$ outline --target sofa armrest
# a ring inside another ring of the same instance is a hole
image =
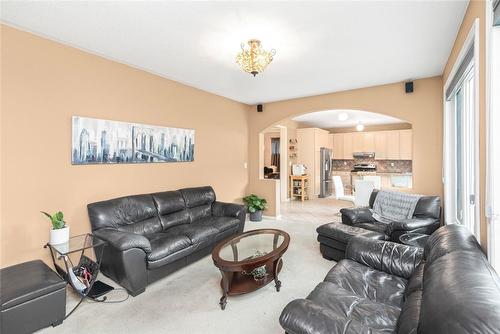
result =
[[[375,222],[375,220],[372,216],[372,213],[369,207],[361,207],[357,208],[344,208],[340,210],[343,224],[352,225],[359,223],[370,222]]]
[[[218,216],[233,217],[243,221],[245,220],[246,212],[245,206],[243,205],[233,203],[229,203],[219,202],[217,201],[213,203],[212,208],[212,213],[214,216]]]
[[[426,228],[435,225],[439,225],[439,220],[432,218],[411,218],[413,219],[408,219],[395,222],[391,222],[388,227],[388,232],[391,233],[395,231],[412,231],[417,229]]]
[[[120,251],[125,251],[134,248],[140,248],[147,254],[151,253],[151,245],[149,240],[145,237],[141,235],[133,233],[121,231],[114,229],[101,229],[93,231],[93,235],[105,241],[112,247]]]
[[[336,313],[331,309],[318,304],[308,299],[297,299],[289,303],[282,312],[279,320],[282,327],[288,334],[324,334],[339,333],[348,334],[373,333],[373,329],[367,327],[361,323],[344,315],[340,315]]]
[[[387,241],[374,240],[361,237],[352,237],[348,243],[346,250],[346,258],[378,270],[394,275],[408,279],[412,274],[415,269],[423,259],[423,249],[419,248]]]
[[[246,208],[244,205],[232,203],[228,203],[216,201],[212,205],[212,215],[220,217],[234,217],[240,221],[238,229],[239,233],[243,232],[246,218]]]

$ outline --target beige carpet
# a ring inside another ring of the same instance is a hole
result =
[[[266,218],[260,223],[247,222],[246,230],[262,228],[275,228],[287,231],[291,237],[289,248],[283,258],[284,264],[280,277],[282,287],[280,292],[276,292],[273,282],[257,291],[237,297],[229,297],[226,309],[222,311],[218,304],[221,293],[219,285],[220,273],[214,266],[209,256],[147,287],[144,293],[136,297],[131,297],[123,303],[108,304],[85,302],[59,327],[43,329],[42,333],[170,333],[239,333],[243,334],[258,333],[283,333],[278,321],[280,313],[287,303],[296,298],[303,298],[322,280],[328,271],[335,263],[321,258],[315,230],[318,225],[333,221],[339,221],[338,210],[349,203],[328,199],[318,199],[304,202],[291,202],[282,205],[282,217],[278,220]],[[113,292],[107,296],[111,301],[123,298],[123,292]],[[68,310],[75,305],[76,299],[74,295],[68,292]],[[118,286],[104,276],[99,278],[112,285]]]

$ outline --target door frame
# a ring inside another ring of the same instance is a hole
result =
[[[451,184],[446,177],[455,176],[456,167],[451,161],[454,139],[454,135],[450,131],[450,112],[454,111],[454,108],[450,108],[450,104],[446,100],[446,92],[472,44],[474,45],[474,54],[473,58],[474,64],[474,113],[473,117],[474,121],[474,130],[475,134],[473,143],[474,147],[475,164],[474,169],[474,194],[475,198],[474,214],[475,220],[474,229],[474,233],[480,242],[480,211],[481,206],[480,189],[480,169],[479,156],[480,152],[479,137],[479,104],[480,66],[479,43],[480,31],[479,18],[475,18],[467,37],[464,42],[445,84],[443,88],[443,108],[444,106],[443,121],[444,126],[443,133],[443,167],[442,176],[444,187],[445,199],[444,212],[445,224],[456,223],[452,218],[452,213],[454,210],[454,196]]]

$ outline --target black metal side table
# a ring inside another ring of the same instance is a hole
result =
[[[81,298],[75,307],[66,315],[65,319],[73,313],[83,301],[84,299],[89,298],[96,301],[100,301],[95,298],[90,297],[92,288],[96,280],[100,267],[103,252],[106,242],[90,234],[82,234],[70,238],[68,242],[62,244],[52,245],[48,243],[43,248],[49,248],[55,269],[60,276],[67,281]],[[75,276],[82,276],[78,271],[85,267],[85,272],[83,275],[85,277],[84,283]],[[77,265],[75,266],[71,258],[72,253],[76,255],[75,258],[79,256]],[[91,254],[86,255],[86,251],[89,253],[94,253],[95,260],[93,260]],[[59,263],[63,263],[64,268]]]
[[[399,237],[399,241],[403,244],[407,245],[421,248],[425,248],[425,245],[430,235],[418,233],[407,233],[405,234],[404,234]]]

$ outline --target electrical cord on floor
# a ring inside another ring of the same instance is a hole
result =
[[[118,300],[108,300],[108,297],[110,296],[105,296],[101,299],[94,299],[88,298],[86,299],[90,302],[103,303],[113,304],[114,303],[120,303],[125,301],[128,300],[129,296],[128,292],[123,288],[115,288],[115,289],[109,292],[108,295],[113,294],[113,291],[121,291],[125,292],[126,296],[124,299]]]

